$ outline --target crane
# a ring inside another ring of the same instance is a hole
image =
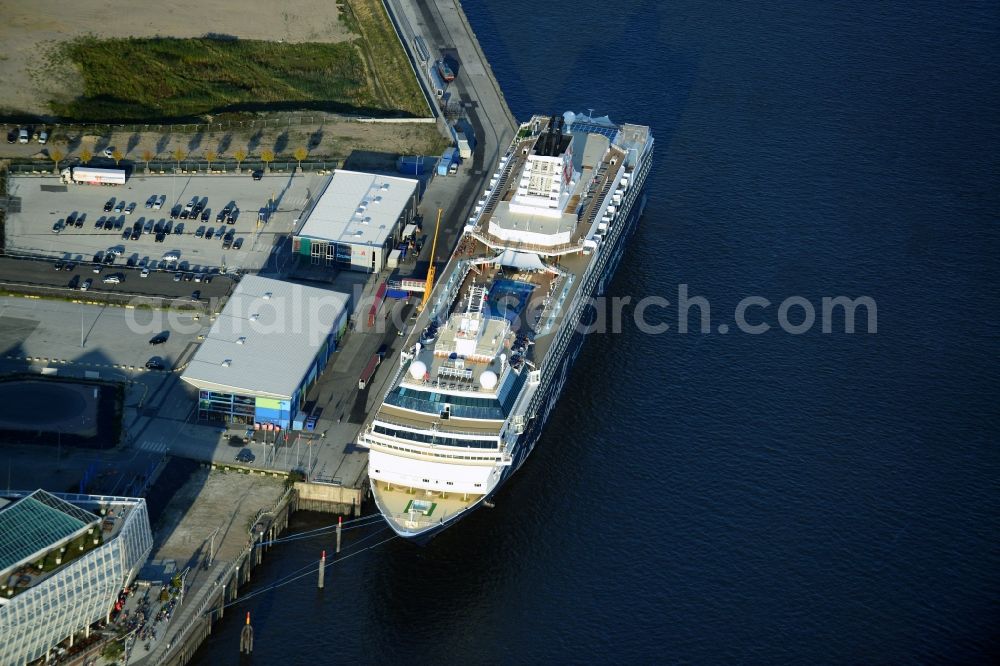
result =
[[[418,308],[418,313],[423,311],[430,297],[433,285],[435,274],[436,246],[443,209],[439,208],[437,212],[437,217],[434,235],[432,243],[432,247],[423,296],[420,304]]]

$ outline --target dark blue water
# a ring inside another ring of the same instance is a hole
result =
[[[590,338],[536,452],[497,499],[497,509],[479,512],[422,549],[395,540],[338,565],[319,597],[312,577],[245,602],[254,615],[259,663],[404,660],[408,663],[671,662],[826,663],[983,662],[1000,650],[1000,472],[998,396],[1000,287],[1000,5],[995,2],[577,2],[555,6],[517,0],[467,3],[466,9],[516,116],[586,109],[654,127],[658,150],[645,217],[609,293],[618,296],[662,295],[674,303],[678,283],[711,302],[712,334],[677,334],[676,310],[655,310],[673,329],[662,335],[644,335],[629,323],[621,333]],[[868,295],[877,302],[877,333],[822,333],[820,323],[801,336],[778,331],[777,304],[788,297],[820,298]],[[257,585],[309,563],[331,540],[315,538],[274,551]],[[751,294],[774,303],[750,318],[775,326],[764,335],[713,332]],[[200,663],[230,662],[236,653],[240,618],[233,612],[198,656]],[[323,519],[301,517],[297,528],[317,527]]]

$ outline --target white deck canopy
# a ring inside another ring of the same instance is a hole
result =
[[[538,255],[534,253],[522,252],[506,249],[497,259],[500,265],[512,267],[521,270],[544,270],[545,266]]]

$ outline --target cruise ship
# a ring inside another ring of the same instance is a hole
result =
[[[368,473],[374,498],[382,515],[397,534],[422,543],[489,500],[529,456],[559,395],[585,337],[580,324],[593,316],[592,297],[601,293],[616,268],[645,203],[643,187],[651,165],[654,140],[648,127],[569,113],[535,117],[521,125],[471,216],[403,351],[386,396],[358,437],[358,445],[370,449]]]

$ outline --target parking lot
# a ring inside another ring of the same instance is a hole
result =
[[[127,379],[146,372],[145,364],[155,357],[169,370],[184,362],[193,352],[198,336],[207,332],[210,322],[203,316],[196,319],[192,313],[129,309],[45,300],[32,300],[15,297],[1,297],[0,302],[0,359],[12,362],[27,358],[44,359],[43,366],[91,369],[105,378]],[[164,331],[168,333],[163,343],[151,346],[150,341]]]
[[[111,267],[129,264],[154,270],[223,271],[234,269],[258,270],[268,265],[276,269],[291,258],[271,251],[276,243],[281,244],[293,229],[311,194],[317,192],[328,176],[316,174],[294,175],[268,175],[257,181],[246,175],[132,175],[125,186],[63,185],[58,177],[20,176],[9,179],[10,196],[18,198],[21,212],[9,213],[6,225],[6,251],[86,263],[106,256],[112,249],[117,256]],[[182,211],[195,200],[205,206],[195,219],[180,219]],[[227,206],[233,208],[225,219],[218,219],[219,213]],[[159,210],[151,206],[158,198],[164,200]],[[224,247],[224,237],[231,232],[229,247]],[[262,208],[267,222],[258,223]],[[156,230],[158,225],[163,233],[158,243]],[[113,210],[104,211],[110,201]],[[137,224],[140,234],[132,233]]]

